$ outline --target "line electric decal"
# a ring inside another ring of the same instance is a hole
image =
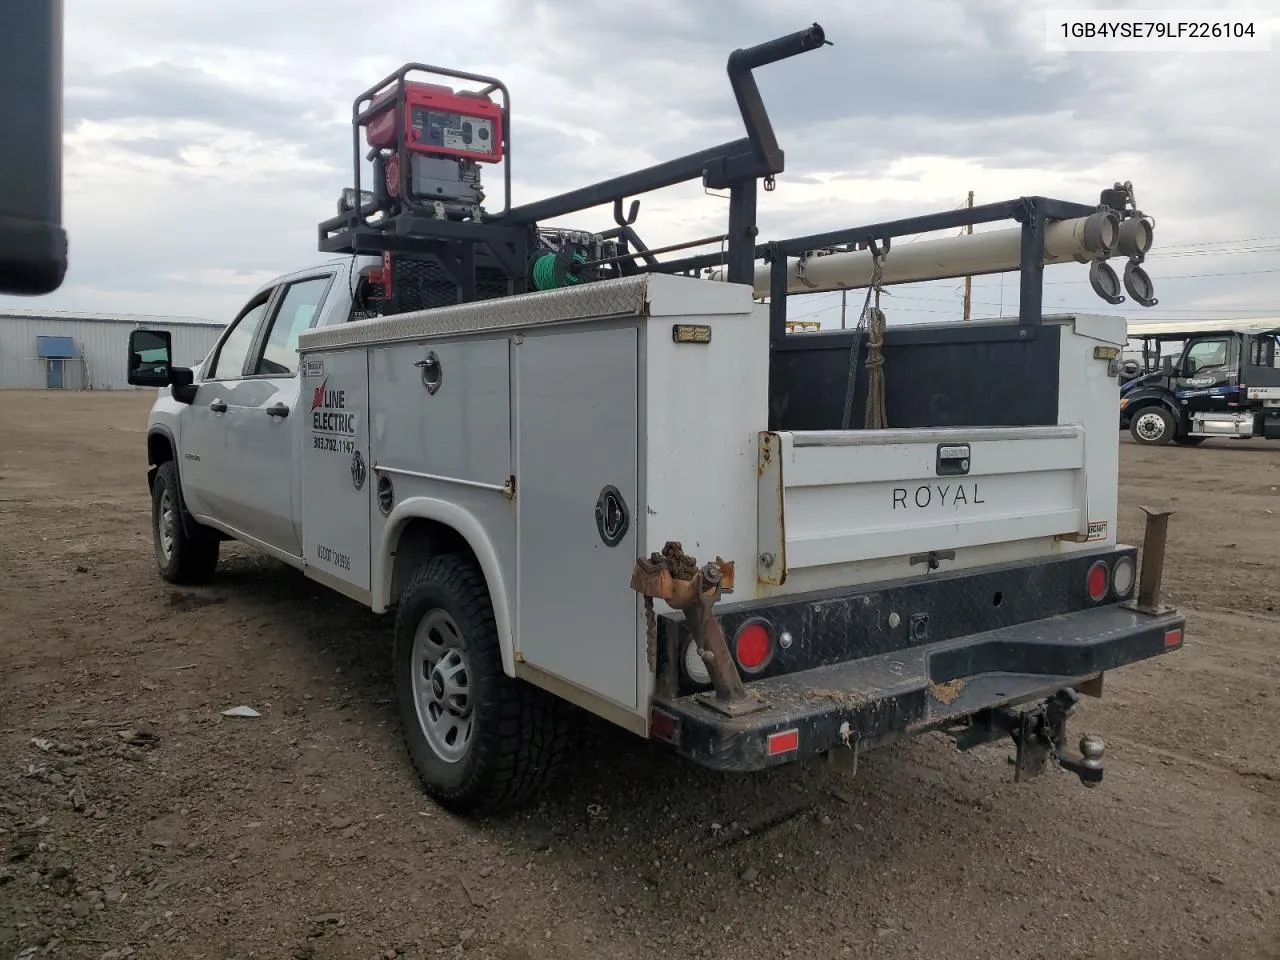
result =
[[[313,391],[310,410],[314,449],[351,456],[356,450],[356,432],[358,420],[358,413],[347,408],[346,392],[341,389],[329,389],[327,378]]]

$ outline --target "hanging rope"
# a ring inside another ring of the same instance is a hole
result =
[[[864,419],[866,429],[882,429],[887,427],[882,348],[886,322],[885,314],[880,307],[884,259],[888,251],[888,241],[883,250],[872,240],[869,245],[873,260],[873,273],[860,316],[851,341],[846,392],[841,429],[851,429],[853,404],[856,394],[858,367],[857,361],[864,331],[867,337],[867,360],[868,380]]]
[[[866,429],[883,429],[887,427],[885,403],[884,359],[882,353],[882,347],[886,324],[885,314],[878,305],[879,290],[876,295],[877,304],[871,309],[867,322],[868,341],[866,367],[868,372],[867,395],[864,425]]]

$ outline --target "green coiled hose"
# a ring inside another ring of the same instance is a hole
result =
[[[532,267],[532,280],[536,289],[547,290],[559,288],[578,283],[582,281],[564,261],[561,254],[548,251],[536,257]],[[573,265],[579,266],[585,263],[587,258],[584,252],[578,251],[573,253],[571,258]]]

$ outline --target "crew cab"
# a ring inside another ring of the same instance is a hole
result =
[[[533,796],[566,750],[573,704],[714,769],[745,771],[821,755],[843,759],[903,736],[943,730],[962,748],[1011,737],[1021,780],[1057,762],[1092,786],[1102,776],[1102,741],[1086,736],[1078,756],[1066,750],[1065,725],[1080,693],[1099,695],[1105,671],[1180,648],[1184,618],[1158,600],[1164,517],[1152,534],[1157,547],[1138,584],[1138,550],[1117,542],[1117,356],[1126,338],[1123,318],[1085,315],[1045,316],[1036,326],[1037,347],[1000,320],[941,325],[890,355],[890,413],[914,422],[883,429],[842,428],[836,404],[815,405],[818,371],[847,366],[848,343],[822,331],[795,334],[791,353],[770,351],[770,314],[748,285],[653,273],[384,316],[369,308],[368,292],[379,258],[348,256],[279,277],[254,292],[198,366],[174,367],[168,333],[139,329],[129,334],[130,382],[159,388],[145,434],[156,564],[165,581],[190,585],[214,578],[222,541],[244,542],[376,612],[394,614],[395,685],[409,751],[429,793],[457,812],[497,809]],[[1044,394],[1012,423],[965,356],[1009,369],[1000,349],[1024,351],[1026,375]],[[924,395],[903,372],[916,363],[937,371]]]

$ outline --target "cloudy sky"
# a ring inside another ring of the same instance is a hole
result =
[[[64,287],[39,301],[0,297],[0,308],[18,306],[230,318],[261,281],[319,260],[315,230],[350,180],[350,104],[355,95],[406,61],[423,61],[502,77],[513,93],[514,202],[528,202],[743,135],[724,69],[728,52],[821,22],[834,46],[765,68],[756,74],[788,161],[775,192],[761,195],[761,237],[792,236],[961,206],[972,189],[977,204],[1037,193],[1090,203],[1115,180],[1133,180],[1140,205],[1156,220],[1156,247],[1147,263],[1161,304],[1148,312],[1129,302],[1113,309],[1092,294],[1082,266],[1059,266],[1046,271],[1046,309],[1083,309],[1153,318],[1280,315],[1280,45],[1259,53],[1051,53],[1046,50],[1045,11],[1062,6],[1025,0],[796,0],[654,0],[638,5],[591,0],[385,0],[365,5],[324,0],[222,0],[212,4],[154,0],[66,0],[65,209],[72,258]],[[637,228],[651,246],[721,232],[728,203],[692,184],[644,196]],[[960,318],[962,280],[896,287],[885,303],[891,322]],[[1016,276],[975,279],[974,316],[1016,311]],[[793,299],[792,316],[839,324],[839,293]],[[1171,7],[1261,10],[1275,18],[1280,0]],[[574,225],[602,230],[613,222],[608,207],[567,218]],[[501,180],[489,175],[490,203],[501,203]],[[1126,6],[1071,3],[1074,9]],[[851,317],[862,295],[849,295]]]

